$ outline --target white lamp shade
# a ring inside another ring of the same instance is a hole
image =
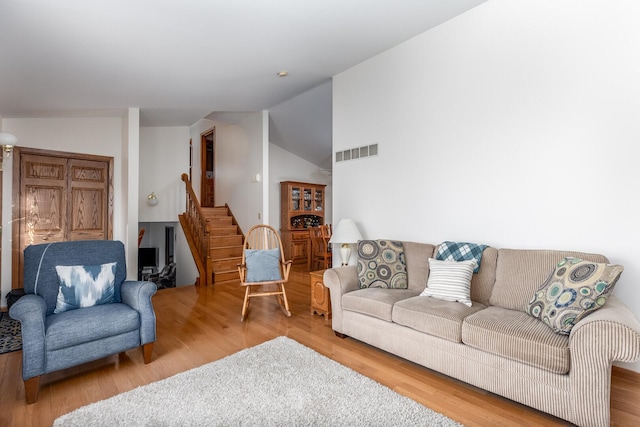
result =
[[[351,219],[341,219],[338,224],[333,231],[329,243],[356,243],[360,240],[362,240],[362,236],[355,222]]]
[[[0,132],[0,145],[5,145],[14,146],[17,142],[17,137],[10,133],[6,132]]]
[[[150,206],[156,206],[158,203],[158,199],[154,192],[151,192],[147,197],[147,201]]]

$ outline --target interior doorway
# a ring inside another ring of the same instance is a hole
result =
[[[175,228],[172,226],[165,226],[165,264],[167,265],[174,262],[175,234]]]
[[[201,135],[201,155],[202,169],[200,203],[202,207],[214,207],[215,205],[214,199],[215,177],[215,127]]]
[[[138,260],[140,280],[150,280],[157,284],[159,289],[163,289],[169,287],[175,287],[178,282],[177,277],[177,266],[180,261],[183,266],[188,264],[189,260],[185,256],[184,247],[182,251],[177,245],[178,236],[180,232],[179,223],[175,222],[138,222],[139,229],[145,228],[145,232],[141,244],[138,250],[139,255],[141,254],[145,257],[146,261]],[[180,285],[194,284],[192,283],[181,283]]]

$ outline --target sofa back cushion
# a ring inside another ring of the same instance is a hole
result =
[[[403,242],[405,254],[407,274],[408,284],[408,289],[416,290],[422,292],[426,286],[429,273],[429,264],[428,259],[433,257],[435,253],[435,246],[431,244],[411,242]]]
[[[411,242],[403,242],[407,267],[408,283],[408,289],[417,290],[421,292],[426,288],[429,274],[429,263],[428,259],[435,257],[437,246],[431,244]],[[496,265],[498,253],[497,249],[488,246],[483,252],[480,268],[478,272],[473,274],[471,282],[471,300],[480,302],[488,306],[496,275]]]
[[[548,250],[533,250],[499,249],[497,258],[496,277],[490,299],[490,305],[526,312],[528,304],[535,293],[554,270],[558,262],[566,257],[575,257],[590,261],[601,263],[609,263],[608,259],[602,255],[570,251]]]
[[[496,266],[498,255],[498,251],[496,248],[488,247],[483,250],[479,272],[472,274],[471,287],[471,300],[479,302],[489,306],[489,302],[496,277]]]

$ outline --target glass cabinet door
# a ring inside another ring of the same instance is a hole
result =
[[[323,209],[323,193],[321,189],[315,189],[314,200],[314,210],[317,212],[321,212]]]
[[[291,210],[292,210],[296,211],[301,209],[301,188],[299,187],[291,187]]]
[[[303,190],[304,196],[304,210],[307,211],[311,211],[312,209],[312,190],[308,188],[304,188]]]

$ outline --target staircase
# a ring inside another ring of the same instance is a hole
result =
[[[241,263],[242,252],[243,248],[243,235],[228,207],[202,208],[209,232],[209,253],[213,284],[230,281],[239,280],[237,265]]]

